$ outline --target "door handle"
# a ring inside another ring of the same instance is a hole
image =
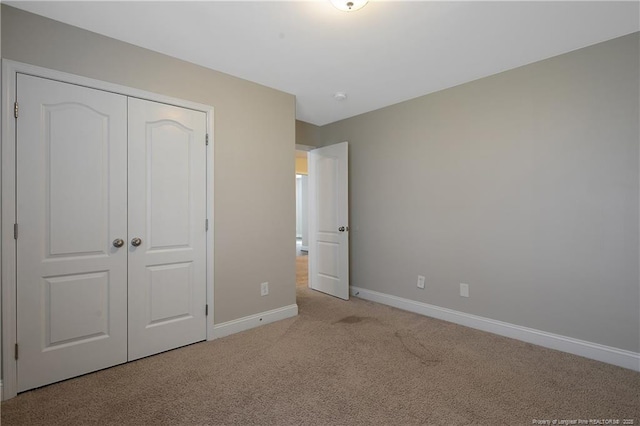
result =
[[[140,238],[136,237],[131,240],[131,245],[135,247],[137,247],[141,245],[142,244],[142,240]]]
[[[115,248],[119,248],[124,246],[124,240],[119,238],[117,239],[115,239],[112,244]]]
[[[338,228],[338,231],[341,232],[349,231],[349,227],[348,226],[344,227],[346,226],[342,226]]]

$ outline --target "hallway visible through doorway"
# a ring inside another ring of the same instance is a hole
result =
[[[296,245],[296,286],[301,287],[308,287],[308,251],[301,251],[301,240],[297,238]]]
[[[309,282],[308,275],[308,248],[309,240],[308,227],[308,200],[307,195],[308,185],[307,181],[308,175],[307,153],[311,147],[304,147],[304,149],[297,149],[295,163],[296,179],[296,286],[307,287]]]

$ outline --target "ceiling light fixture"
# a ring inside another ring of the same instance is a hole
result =
[[[334,94],[334,99],[338,101],[343,101],[347,99],[347,94],[343,92],[338,92]]]
[[[342,11],[349,12],[355,11],[360,9],[365,6],[368,2],[368,0],[330,0],[334,7]]]

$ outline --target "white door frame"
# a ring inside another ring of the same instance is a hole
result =
[[[1,180],[0,188],[1,192],[0,230],[1,236],[0,249],[1,267],[0,278],[1,282],[2,306],[1,316],[2,322],[1,334],[2,338],[2,380],[0,388],[3,399],[9,399],[17,395],[17,365],[14,356],[14,346],[16,342],[16,246],[14,238],[14,225],[16,221],[15,164],[16,146],[16,124],[14,116],[14,105],[16,93],[16,74],[21,73],[78,85],[123,95],[205,112],[207,117],[207,126],[206,131],[209,136],[209,145],[207,151],[207,198],[206,202],[209,227],[207,234],[207,252],[206,271],[207,303],[209,307],[209,314],[207,318],[207,340],[213,340],[214,272],[213,187],[213,121],[214,111],[213,107],[128,87],[22,63],[3,59],[2,64],[2,139],[0,148]]]

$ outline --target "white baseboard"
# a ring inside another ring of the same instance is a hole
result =
[[[310,251],[308,250],[308,246],[302,245],[301,244],[300,250],[306,252]]]
[[[277,321],[292,317],[298,315],[298,307],[296,303],[288,306],[241,318],[215,325],[213,329],[213,338],[216,339],[247,330]]]
[[[439,319],[522,341],[600,361],[640,372],[640,353],[629,351],[533,329],[482,317],[382,293],[352,286],[350,290],[352,296],[398,308],[404,310]]]

